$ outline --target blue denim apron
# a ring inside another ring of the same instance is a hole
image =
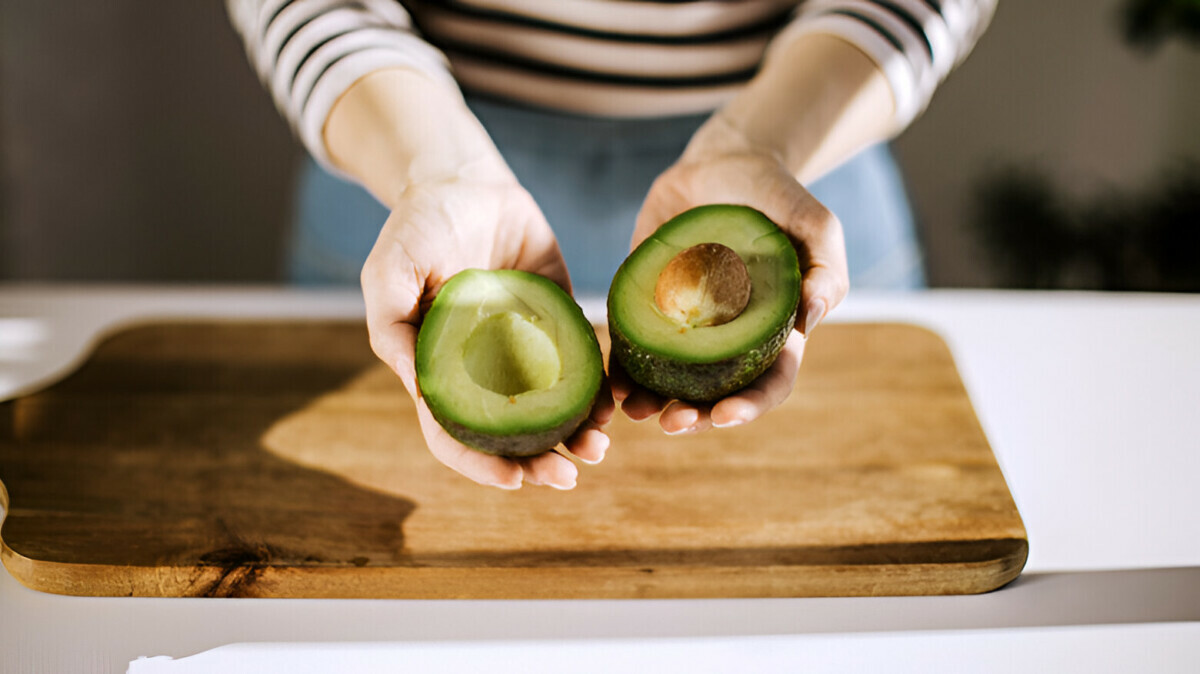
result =
[[[691,136],[708,115],[653,119],[621,120],[565,115],[507,105],[495,101],[468,99],[470,107],[484,125],[522,185],[529,190],[554,229],[578,296],[604,296],[614,273],[626,255],[636,216],[652,181],[679,157]],[[852,288],[917,289],[925,284],[919,244],[900,173],[885,144],[870,148],[809,187],[810,191],[839,217],[844,226]],[[363,189],[330,175],[309,159],[301,171],[290,246],[289,277],[299,284],[353,284],[389,212]]]

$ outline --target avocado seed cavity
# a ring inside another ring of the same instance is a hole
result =
[[[514,312],[503,312],[487,317],[476,326],[464,344],[463,363],[468,375],[479,386],[499,394],[511,397],[531,391],[551,388],[559,378],[561,367],[557,346],[545,332],[533,322]]]

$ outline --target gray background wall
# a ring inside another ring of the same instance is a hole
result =
[[[287,207],[292,168],[300,153],[255,78],[218,0],[125,0],[48,2],[0,0],[0,150],[3,162],[0,220],[0,273],[10,278],[128,280],[270,280],[278,277],[281,257],[278,242]]]
[[[925,236],[932,284],[955,286],[986,286],[995,278],[985,254],[971,237],[969,200],[973,187],[991,168],[1012,162],[1041,167],[1074,197],[1085,199],[1104,190],[1137,188],[1156,178],[1166,165],[1185,157],[1200,158],[1200,51],[1175,41],[1149,55],[1130,49],[1121,38],[1119,16],[1120,0],[1000,0],[995,20],[967,62],[947,80],[924,115],[900,137],[895,144]]]
[[[218,0],[111,0],[105,3],[0,1],[0,278],[37,280],[264,281],[280,279],[281,231],[287,217],[291,175],[301,153],[255,80]],[[945,83],[928,111],[896,144],[927,244],[932,283],[944,286],[985,286],[995,278],[969,226],[970,190],[989,167],[1011,160],[1042,166],[1078,195],[1143,182],[1174,156],[1200,156],[1200,55],[1176,43],[1149,57],[1129,49],[1120,41],[1116,18],[1118,0],[1002,0],[995,22],[968,62]]]

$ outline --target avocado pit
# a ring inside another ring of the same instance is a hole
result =
[[[749,303],[752,287],[751,280],[745,264],[735,251],[721,243],[707,242],[689,247],[672,258],[659,274],[655,288],[655,302],[663,314],[683,327],[697,328],[721,325],[731,321],[741,314]]]

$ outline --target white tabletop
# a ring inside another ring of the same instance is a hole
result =
[[[1003,591],[975,597],[657,601],[432,601],[127,599],[62,597],[30,591],[0,572],[0,671],[122,671],[135,656],[186,656],[222,645],[243,642],[308,642],[308,646],[246,646],[217,652],[248,662],[252,655],[312,663],[348,653],[330,642],[378,642],[358,653],[417,665],[460,652],[453,662],[487,663],[514,651],[566,653],[618,667],[630,651],[668,662],[689,651],[714,672],[725,658],[767,657],[764,667],[845,646],[878,665],[929,654],[1013,652],[1047,639],[1080,658],[1097,656],[1102,671],[1122,671],[1120,654],[1151,647],[1180,668],[1149,667],[1157,671],[1194,671],[1200,664],[1200,595],[1200,377],[1200,296],[940,290],[907,294],[854,293],[829,320],[913,322],[934,329],[949,343],[974,405],[1022,514],[1032,547],[1024,576]],[[102,334],[124,324],[159,317],[287,317],[354,318],[363,314],[356,291],[303,291],[269,288],[169,288],[0,285],[0,400],[38,389],[71,370]],[[130,671],[176,671],[189,660],[140,662]],[[966,655],[954,668],[962,671],[1002,671]],[[603,319],[602,301],[584,300],[589,316]],[[701,643],[719,644],[707,656],[691,649]],[[455,642],[440,652],[434,642]]]

